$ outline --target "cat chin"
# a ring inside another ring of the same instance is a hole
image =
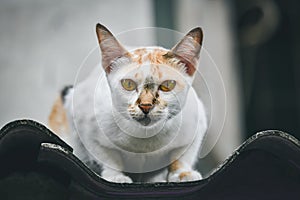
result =
[[[144,117],[140,119],[137,119],[137,120],[141,125],[146,126],[150,125],[152,120],[147,116]]]
[[[162,121],[164,119],[156,119],[156,120],[149,118],[151,117],[145,116],[141,118],[135,118],[133,119],[135,122],[143,127],[150,127],[154,126],[160,122],[158,121]]]

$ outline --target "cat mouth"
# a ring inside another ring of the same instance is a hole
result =
[[[137,119],[136,120],[141,124],[144,126],[148,126],[151,122],[150,116],[149,118],[146,114],[143,118]]]

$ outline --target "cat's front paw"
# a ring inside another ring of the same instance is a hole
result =
[[[191,171],[175,172],[170,172],[168,176],[168,182],[183,182],[192,181],[201,180],[202,178],[201,174],[198,172],[193,170]]]
[[[111,176],[107,177],[103,177],[104,179],[110,182],[121,183],[131,183],[133,182],[131,178],[122,174],[118,174],[120,175]]]

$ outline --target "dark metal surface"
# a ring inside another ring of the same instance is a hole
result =
[[[201,199],[273,199],[300,199],[300,149],[299,141],[288,134],[278,131],[267,131],[256,134],[239,147],[214,173],[204,180],[186,183],[120,184],[105,181],[87,167],[77,158],[72,153],[72,149],[45,127],[35,122],[27,120],[13,122],[5,126],[0,132],[0,199],[110,199]]]

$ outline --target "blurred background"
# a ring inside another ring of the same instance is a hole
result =
[[[125,1],[109,0],[93,0],[89,1],[69,0],[38,1],[32,0],[2,0],[0,6],[0,126],[15,119],[26,118],[34,119],[45,124],[53,102],[62,86],[73,83],[78,69],[84,59],[96,45],[95,24],[100,22],[107,26],[115,34],[136,28],[151,27],[161,27],[185,33],[196,26],[201,26],[204,31],[204,46],[214,61],[222,77],[226,92],[226,119],[216,146],[208,155],[199,161],[198,167],[206,175],[222,161],[247,138],[259,131],[270,129],[277,129],[285,131],[300,139],[300,60],[300,2],[295,0],[286,1],[282,0],[187,0],[183,1],[175,0],[131,0]],[[131,40],[152,41],[156,40],[167,45],[176,43],[173,37],[151,32],[135,36]],[[207,144],[212,146],[215,142],[208,139]]]

